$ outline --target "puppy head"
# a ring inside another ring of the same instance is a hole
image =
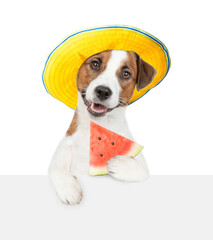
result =
[[[150,65],[144,61],[134,52],[130,51],[113,50],[111,51],[105,51],[94,55],[88,58],[82,65],[79,70],[77,77],[77,86],[89,113],[94,116],[97,117],[105,116],[108,112],[113,111],[115,108],[127,106],[131,98],[136,84],[136,86],[138,91],[150,84],[156,73],[156,70]]]

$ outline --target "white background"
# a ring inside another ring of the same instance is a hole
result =
[[[45,61],[50,51],[68,35],[83,28],[112,24],[124,24],[140,28],[151,33],[165,43],[170,52],[172,64],[169,74],[163,82],[140,100],[130,106],[127,112],[130,127],[135,137],[136,141],[145,146],[144,151],[152,175],[197,174],[213,174],[213,116],[212,112],[213,94],[213,80],[212,73],[213,55],[212,12],[211,1],[204,0],[200,1],[171,1],[167,0],[155,1],[79,1],[28,1],[13,1],[1,1],[0,12],[1,35],[0,40],[0,111],[1,115],[0,120],[0,174],[46,174],[51,157],[58,143],[63,136],[71,121],[74,112],[63,104],[53,98],[45,92],[41,77]]]

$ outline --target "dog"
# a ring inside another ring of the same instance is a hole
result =
[[[111,50],[101,52],[90,57],[84,61],[79,70],[77,75],[78,103],[74,116],[65,136],[60,143],[52,159],[48,172],[51,180],[60,199],[66,204],[79,204],[82,199],[83,195],[81,187],[76,176],[83,174],[88,174],[89,170],[89,154],[90,122],[91,120],[98,124],[127,138],[134,140],[129,130],[125,116],[125,111],[136,86],[137,92],[151,83],[156,74],[156,70],[142,59],[135,52],[119,50]],[[108,161],[108,171],[111,176],[116,179],[126,181],[145,181],[149,176],[149,171],[142,153],[135,157],[121,156],[115,156]]]

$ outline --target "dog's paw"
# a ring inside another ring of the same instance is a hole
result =
[[[149,173],[145,166],[139,161],[136,159],[132,157],[126,156],[115,156],[108,161],[108,166],[107,166],[109,174],[113,177],[119,180],[130,181],[142,181],[146,180],[149,176]]]
[[[61,174],[57,175],[59,176],[53,175],[51,178],[55,187],[56,192],[62,202],[69,205],[78,204],[80,203],[83,197],[82,189],[81,189],[80,185],[77,180],[76,177],[73,176],[65,173]]]

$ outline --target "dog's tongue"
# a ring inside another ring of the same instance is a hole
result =
[[[100,112],[106,112],[107,111],[107,107],[106,107],[103,105],[95,103],[92,103],[91,108],[93,111]]]

